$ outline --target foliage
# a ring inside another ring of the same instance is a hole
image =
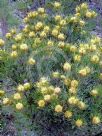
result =
[[[15,4],[18,9],[21,10],[25,10],[29,7],[27,6],[31,6],[33,3],[33,1],[31,0],[24,0],[26,1],[20,0],[22,1],[17,0]]]
[[[14,16],[12,11],[12,7],[9,5],[9,1],[7,0],[2,0],[4,1],[0,1],[0,17],[1,21],[3,18],[7,20],[6,21],[9,27],[13,26],[11,27],[16,26],[18,25],[18,21],[17,20]]]
[[[3,92],[3,87],[0,91],[0,95],[2,96],[2,108],[11,107],[13,113],[16,117],[16,124],[18,121],[18,115],[23,115],[21,122],[26,125],[26,119],[31,120],[31,123],[27,126],[34,130],[38,129],[38,127],[42,128],[41,132],[45,130],[53,131],[52,136],[57,130],[57,135],[59,135],[59,132],[68,131],[72,128],[81,128],[93,126],[101,124],[102,118],[102,114],[101,116],[102,108],[101,109],[102,101],[102,84],[101,86],[102,75],[101,71],[102,65],[102,59],[101,55],[102,53],[101,40],[99,37],[90,35],[86,28],[87,24],[87,20],[89,20],[96,16],[96,12],[89,10],[88,5],[84,3],[76,7],[76,12],[67,16],[63,14],[63,7],[59,2],[55,2],[51,4],[53,9],[53,14],[50,15],[46,13],[46,9],[42,8],[38,8],[38,10],[30,12],[24,19],[25,26],[22,30],[18,32],[14,29],[10,30],[10,32],[6,34],[6,40],[4,41],[0,38],[0,47],[1,45],[0,56],[1,62],[0,75],[4,80],[2,86],[4,86],[8,89]],[[6,85],[7,79],[9,80],[11,85],[9,90]],[[23,121],[23,117],[25,118],[24,123]]]
[[[63,8],[64,14],[68,14],[69,12],[69,14],[73,13],[76,6],[77,5],[78,5],[85,1],[86,0],[80,0],[82,1],[78,0],[59,0],[59,2],[63,4]],[[45,4],[50,5],[51,4],[50,0],[47,0],[47,3]],[[53,2],[55,1],[53,0],[52,0]],[[49,6],[48,5],[48,7],[49,7]]]

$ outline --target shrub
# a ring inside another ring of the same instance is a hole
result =
[[[102,119],[101,113],[102,111],[101,107],[102,103],[102,84],[101,86],[102,75],[101,70],[102,66],[101,53],[102,53],[101,40],[99,37],[91,35],[89,33],[85,28],[88,19],[91,19],[96,16],[95,12],[88,9],[88,5],[84,3],[76,7],[76,13],[72,15],[66,16],[62,13],[62,8],[60,2],[56,2],[52,4],[54,13],[52,16],[47,14],[46,10],[43,8],[38,8],[38,10],[30,12],[24,19],[25,25],[23,29],[18,32],[14,29],[10,30],[10,32],[6,34],[6,40],[0,40],[0,44],[1,50],[0,49],[1,69],[0,68],[2,80],[4,80],[2,85],[6,87],[5,91],[3,91],[3,87],[0,91],[0,95],[2,96],[2,100],[3,110],[9,107],[13,114],[17,116],[16,124],[18,120],[18,115],[22,113],[23,116],[29,120],[31,120],[28,127],[35,130],[37,126],[41,126],[41,128],[49,130],[54,131],[52,135],[57,131],[68,131],[72,127],[83,128],[87,126],[92,126],[100,124]],[[9,80],[10,85],[7,86],[7,81]],[[26,124],[23,119],[21,119],[25,126]],[[54,135],[58,135],[58,133]]]

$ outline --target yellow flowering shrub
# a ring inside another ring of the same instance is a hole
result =
[[[3,64],[2,69],[2,74],[1,74],[4,79],[8,78],[12,79],[13,85],[12,94],[4,93],[4,91],[0,90],[0,96],[2,96],[2,105],[11,107],[17,111],[27,115],[30,119],[34,120],[33,116],[40,112],[42,113],[40,118],[49,117],[52,123],[56,122],[56,117],[59,122],[62,118],[73,126],[80,127],[84,127],[89,124],[94,125],[100,124],[102,120],[102,107],[101,109],[102,101],[102,55],[101,38],[91,35],[85,30],[86,20],[91,19],[97,15],[94,11],[89,10],[88,5],[84,3],[76,7],[76,11],[74,15],[65,16],[60,12],[63,7],[58,1],[51,5],[53,5],[54,14],[50,16],[44,8],[38,8],[37,11],[30,11],[27,15],[23,20],[25,24],[23,29],[19,31],[12,30],[6,34],[6,41],[0,39],[0,58]]]

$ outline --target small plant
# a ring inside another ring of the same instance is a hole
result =
[[[102,55],[101,39],[96,36],[91,36],[85,28],[88,19],[91,19],[96,16],[95,12],[88,9],[88,5],[84,3],[76,7],[76,13],[73,15],[66,16],[62,14],[62,10],[63,6],[58,2],[52,3],[53,7],[54,14],[51,16],[49,16],[44,8],[38,8],[38,10],[30,12],[24,19],[25,27],[18,33],[13,28],[10,32],[6,34],[6,40],[0,40],[0,45],[1,49],[0,58],[2,62],[1,69],[1,75],[5,82],[3,82],[2,86],[5,86],[7,79],[9,79],[11,84],[11,93],[2,90],[1,88],[0,94],[2,97],[2,101],[3,109],[7,107],[11,107],[15,111],[12,113],[21,113],[27,118],[31,120],[31,129],[36,129],[37,125],[42,126],[43,130],[46,128],[48,129],[52,127],[56,128],[56,126],[60,128],[64,131],[69,128],[72,127],[82,128],[88,126],[92,126],[100,124],[102,120],[102,114],[101,116],[102,108],[101,109],[102,101],[102,84],[101,86],[102,75],[101,70],[102,66],[102,62],[101,53]]]

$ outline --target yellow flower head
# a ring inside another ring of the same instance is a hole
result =
[[[65,40],[65,35],[62,33],[61,33],[58,35],[58,39],[62,41]]]
[[[90,45],[90,51],[95,51],[97,49],[96,46],[97,45]]]
[[[99,57],[97,55],[93,55],[91,58],[91,62],[95,63],[95,64],[99,62]]]
[[[15,93],[14,96],[15,101],[16,100],[20,100],[21,98],[21,97],[20,93]]]
[[[53,93],[51,96],[51,99],[55,99],[54,100],[58,99],[58,94]]]
[[[63,49],[65,46],[65,42],[60,41],[58,44],[58,47]]]
[[[52,74],[53,78],[59,78],[60,77],[60,73],[56,71],[57,72],[53,72]]]
[[[80,13],[76,13],[75,15],[76,17],[80,17],[82,15]]]
[[[90,45],[88,44],[84,44],[85,49],[89,51]]]
[[[75,87],[71,87],[70,89],[69,87],[69,93],[74,94],[78,93],[77,92],[77,89]]]
[[[79,72],[79,74],[83,77],[85,77],[87,74],[87,70],[84,68],[85,69],[81,69]]]
[[[35,44],[40,44],[41,43],[41,39],[39,38],[35,38]]]
[[[85,68],[88,75],[91,71],[90,67],[86,66]]]
[[[61,27],[58,25],[57,26],[56,24],[55,29],[59,31],[61,30]]]
[[[73,45],[70,46],[70,51],[72,52],[76,52],[77,51],[77,47]]]
[[[54,86],[52,85],[48,86],[50,87],[46,87],[48,88],[48,92],[49,94],[53,94],[54,92]]]
[[[3,105],[5,105],[9,104],[10,101],[9,98],[5,97],[7,98],[3,98]]]
[[[55,21],[59,21],[63,18],[59,15],[57,15],[53,18],[55,18]]]
[[[102,79],[102,73],[100,73],[99,78],[101,81]]]
[[[16,106],[17,111],[18,110],[22,110],[23,108],[24,107],[22,103],[17,103]]]
[[[13,44],[12,46],[12,50],[16,50],[17,49],[17,45]]]
[[[5,92],[4,90],[0,90],[0,96],[2,96],[6,93]]]
[[[65,75],[61,75],[60,77],[63,81],[64,79],[65,81],[66,77]]]
[[[89,8],[88,7],[87,3],[82,3],[81,5],[81,9],[85,10]]]
[[[38,16],[38,12],[37,11],[33,11],[32,14],[33,19],[34,18]]]
[[[44,86],[48,85],[49,82],[47,78],[45,77],[41,77],[40,79],[40,83],[43,87]]]
[[[99,94],[97,89],[95,89],[91,91],[90,94],[94,97],[98,96],[98,94]]]
[[[79,100],[78,105],[79,109],[83,110],[86,109],[86,104],[84,102],[80,101]]]
[[[49,46],[53,46],[54,44],[54,42],[50,40],[48,40],[47,45]]]
[[[92,13],[89,11],[86,12],[86,17],[89,18],[91,18],[92,17]]]
[[[49,95],[44,95],[44,100],[48,102],[49,101],[51,100],[51,96]]]
[[[76,10],[76,13],[79,13],[80,11],[80,7],[78,5],[75,10]]]
[[[29,20],[30,19],[34,17],[33,16],[32,12],[29,12],[27,16]]]
[[[24,23],[28,23],[29,22],[29,18],[27,17],[26,16],[23,20]]]
[[[76,96],[72,96],[68,99],[68,103],[72,105],[76,105],[78,102],[78,98],[74,97]]]
[[[29,38],[30,36],[31,38],[35,36],[35,33],[34,32],[30,32],[29,34]]]
[[[69,78],[64,78],[64,84],[67,86],[69,86],[71,82],[71,79]]]
[[[78,83],[79,84],[77,80],[72,80],[71,83],[71,87],[76,87],[74,88],[78,87]]]
[[[29,31],[29,29],[27,28],[23,28],[23,32],[27,34]]]
[[[46,33],[48,33],[50,31],[50,27],[49,26],[45,26],[43,31]]]
[[[27,44],[21,44],[20,46],[20,50],[24,51],[28,51],[28,47]]]
[[[28,63],[30,65],[35,65],[36,63],[36,62],[33,58],[29,58]]]
[[[72,112],[68,110],[68,112],[67,110],[64,114],[65,118],[71,118],[73,114]]]
[[[75,23],[79,22],[78,21],[78,18],[76,17],[71,17],[70,22]]]
[[[22,40],[22,33],[20,33],[15,36],[15,41],[18,42]]]
[[[42,38],[45,38],[47,36],[45,32],[46,31],[42,31],[40,34],[41,39]]]
[[[86,49],[82,47],[79,48],[79,52],[81,55],[85,55],[86,53]]]
[[[39,9],[38,7],[38,13],[43,14],[45,13],[45,9],[40,7]]]
[[[71,64],[67,62],[65,62],[63,66],[64,71],[71,71]]]
[[[100,67],[102,67],[102,61],[99,62]]]
[[[48,88],[46,87],[41,87],[41,93],[44,95],[48,93]]]
[[[38,22],[35,26],[35,30],[38,31],[42,29],[43,27],[43,23],[42,22]]]
[[[29,90],[31,88],[31,84],[27,82],[28,83],[24,83],[24,84],[23,87],[24,85],[24,90]]]
[[[77,119],[75,123],[77,127],[81,127],[83,124],[83,123],[82,119],[78,119],[78,121]]]
[[[58,31],[57,29],[53,29],[52,31],[52,35],[55,37],[57,37],[59,32]]]
[[[61,3],[60,3],[56,1],[55,0],[54,7],[56,8],[60,8],[61,7]]]
[[[60,26],[65,26],[67,23],[65,19],[61,19],[63,20],[60,20]]]
[[[74,61],[80,62],[81,60],[81,56],[79,55],[75,55],[74,57]]]
[[[8,39],[12,37],[11,33],[6,33],[6,38]]]
[[[38,106],[42,108],[45,107],[45,101],[43,100],[39,100],[38,102]]]
[[[12,58],[17,58],[18,54],[17,51],[12,51],[10,55]]]
[[[0,46],[1,48],[4,44],[5,43],[4,40],[0,39]]]
[[[92,119],[92,124],[99,124],[101,122],[99,117],[98,116],[94,116]]]
[[[92,17],[96,17],[97,15],[98,14],[94,11],[91,11]]]
[[[85,21],[81,20],[79,22],[80,26],[84,26],[85,25]]]
[[[46,18],[48,15],[47,13],[43,13],[45,14],[40,14],[40,16],[42,20]]]
[[[24,91],[24,86],[20,84],[19,84],[17,88],[17,91],[22,92]]]
[[[10,30],[11,34],[16,34],[16,29],[12,29]]]
[[[59,113],[62,112],[63,108],[61,105],[56,105],[55,108],[55,112]]]
[[[58,94],[61,92],[61,88],[57,87],[54,89],[54,91],[57,95]]]

